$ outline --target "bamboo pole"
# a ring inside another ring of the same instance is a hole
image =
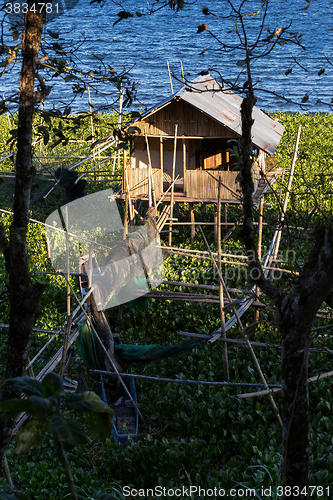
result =
[[[149,198],[149,206],[150,208],[153,204],[156,209],[156,200],[154,182],[152,176],[152,168],[150,150],[147,133],[146,135],[145,133],[145,138],[147,147],[148,163],[148,188],[149,194],[148,192]]]
[[[182,144],[183,148],[183,189],[184,195],[186,192],[186,178],[187,162],[186,151],[186,147],[185,136],[183,136]]]
[[[127,192],[126,195],[125,200],[124,219],[123,238],[124,239],[125,239],[128,232],[128,219],[129,201],[129,196]]]
[[[93,145],[94,141],[94,130],[92,112],[92,107],[90,93],[90,88],[88,85],[88,100],[90,117],[91,133],[91,142]],[[95,165],[95,153],[93,156],[93,165]],[[96,181],[96,172],[94,168],[94,178]]]
[[[90,327],[93,331],[98,341],[101,346],[104,353],[110,362],[113,369],[116,374],[119,381],[123,387],[126,393],[132,402],[136,409],[143,423],[145,424],[145,421],[137,405],[132,396],[128,390],[114,362],[105,347],[91,320],[88,315],[83,306],[81,306],[82,312],[83,312]],[[68,282],[73,294],[78,302],[80,302],[74,290],[70,284],[70,282]]]
[[[261,260],[262,240],[263,217],[263,215],[264,197],[260,197],[259,213],[259,217],[258,238],[258,250],[257,248],[258,253],[258,257],[259,263]],[[256,292],[257,298],[256,300],[258,303],[259,299],[260,289],[258,285],[256,285]],[[255,321],[259,321],[259,312],[256,308],[255,313]]]
[[[168,69],[169,78],[171,90],[172,95],[174,93],[173,88],[172,80],[171,75],[169,64],[168,59],[167,61],[167,65]]]
[[[244,329],[238,313],[235,307],[233,307],[234,314],[241,330],[243,336],[249,349],[256,368],[260,379],[267,390],[268,386],[265,378],[253,349],[247,336],[244,332]],[[223,285],[223,287],[230,302],[232,302],[231,298],[218,267],[212,254],[209,246],[202,229],[200,225],[199,228],[200,230],[208,251],[210,252],[212,260],[217,271],[220,279]],[[276,404],[272,395],[270,394],[269,396],[271,404],[279,422],[282,428],[282,421],[277,408]]]
[[[217,211],[217,239],[218,259],[218,263],[220,274],[222,273],[221,256],[221,177],[219,176],[218,194]],[[219,278],[219,299],[220,307],[221,329],[222,337],[226,338],[225,323],[224,303],[223,290],[223,286],[221,281]],[[228,354],[227,349],[227,345],[225,342],[223,345],[223,362],[225,379],[229,382],[230,378],[229,377]]]
[[[272,393],[279,392],[283,389],[282,388],[281,386],[271,389],[267,389],[263,391],[252,393],[243,394],[237,395],[238,400],[239,399],[247,399],[252,397],[263,396],[268,395]],[[308,383],[316,382],[316,381],[333,376],[333,371],[332,371],[316,376],[312,377],[308,379]]]
[[[164,168],[163,161],[164,157],[163,144],[163,139],[164,138],[160,137],[160,142],[159,140],[160,148],[160,161],[161,179],[160,192],[163,193],[163,166]]]
[[[180,60],[181,70],[183,83],[185,86],[185,80],[183,67],[182,60]]]
[[[288,202],[294,173],[298,150],[301,132],[301,126],[299,126],[297,131],[297,135],[294,150],[292,162],[289,175],[286,193],[279,223],[278,234],[277,232],[276,242],[273,254],[273,259],[275,259],[277,255],[281,237],[282,233],[282,223],[285,219],[287,206]],[[274,271],[271,272],[271,277],[274,278]]]
[[[173,158],[172,179],[171,197],[170,206],[170,222],[171,222],[169,226],[169,236],[168,241],[170,247],[172,243],[172,231],[173,211],[174,197],[175,175],[176,161],[177,143],[177,139],[178,123],[175,124],[174,145]]]
[[[62,357],[60,370],[60,374],[61,378],[64,375],[64,371],[67,352],[68,344],[68,340],[70,335],[70,331],[72,322],[71,308],[70,295],[71,292],[70,287],[70,274],[69,251],[69,246],[68,223],[68,206],[66,206],[64,210],[65,221],[66,231],[66,259],[67,273],[66,277],[67,285],[67,299],[66,303],[67,309],[67,321],[66,330],[64,338]]]
[[[191,201],[191,203],[189,203],[190,214],[191,228],[191,243],[193,243],[195,236],[195,218],[194,209],[194,205]]]
[[[233,387],[249,386],[256,387],[261,387],[263,384],[247,383],[242,383],[220,382],[202,381],[196,380],[174,379],[165,378],[159,377],[154,377],[143,375],[134,374],[126,373],[120,373],[119,376],[126,378],[130,378],[143,380],[147,380],[161,382],[168,382],[181,384],[194,385],[220,386]],[[105,375],[112,377],[118,376],[113,372],[104,371],[100,370],[93,370],[90,372]],[[271,387],[276,387],[272,385]]]

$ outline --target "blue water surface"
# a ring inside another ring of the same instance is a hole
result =
[[[89,0],[79,0],[76,5],[52,20],[47,28],[61,33],[63,39],[83,43],[76,52],[83,69],[98,67],[101,63],[95,57],[102,58],[104,64],[112,66],[118,71],[129,70],[137,89],[137,101],[130,107],[139,109],[150,107],[171,94],[167,63],[176,76],[173,80],[174,92],[181,87],[181,74],[180,61],[182,61],[186,80],[194,78],[202,71],[219,72],[225,80],[236,81],[242,68],[235,63],[245,57],[241,52],[219,50],[222,46],[207,31],[197,34],[197,27],[205,22],[211,32],[223,42],[231,45],[235,44],[235,24],[230,20],[201,13],[204,7],[223,17],[228,11],[228,2],[224,0],[198,0],[177,13],[167,7],[149,16],[149,3],[132,0],[125,0],[117,3],[107,0],[104,5],[90,4]],[[304,49],[291,43],[278,47],[264,58],[257,60],[253,65],[253,73],[258,100],[257,105],[268,113],[277,109],[288,111],[330,111],[330,103],[333,96],[332,84],[333,68],[332,34],[333,26],[332,14],[333,4],[330,0],[311,0],[309,9],[307,0],[271,0],[269,4],[269,14],[266,22],[272,34],[277,29],[291,25],[290,30],[304,35],[300,38]],[[118,99],[119,91],[109,85],[99,85],[101,95],[91,91],[91,101],[95,106],[108,105]],[[60,102],[66,103],[70,99],[72,83],[54,82],[47,106]],[[0,91],[9,96],[18,89],[19,75],[12,71],[0,79]],[[250,41],[256,36],[260,23],[259,16],[243,18],[248,24],[247,33]],[[144,14],[114,24],[121,9]],[[76,102],[75,107],[82,110],[88,107],[88,96],[86,91],[82,98]],[[255,0],[250,0],[249,13],[256,11],[266,2]],[[306,93],[309,97],[307,103],[300,108],[299,104]],[[243,83],[248,79],[243,74],[239,81]],[[292,103],[285,102],[281,96],[291,99]],[[265,29],[263,38],[270,35]],[[293,69],[289,75],[284,74],[289,69]],[[321,69],[326,70],[318,75]]]

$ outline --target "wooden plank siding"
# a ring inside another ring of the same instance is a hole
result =
[[[193,137],[204,137],[235,138],[239,137],[235,133],[226,127],[199,110],[182,100],[178,101],[174,100],[163,108],[149,116],[148,118],[141,121],[139,120],[133,123],[141,130],[141,135],[153,136],[174,137],[175,123],[178,123],[178,136]]]
[[[148,168],[128,168],[127,171],[128,180],[131,197],[148,196]],[[160,169],[152,168],[152,176],[154,184],[156,198],[161,198],[162,176],[162,170]]]
[[[221,176],[221,180],[224,185],[222,185],[221,194],[221,199],[235,200],[239,200],[239,196],[237,196],[237,189],[239,189],[239,185],[236,181],[236,179],[238,172],[214,172],[203,170],[188,170],[186,173],[186,177],[185,184],[186,188],[185,197],[198,199],[198,201],[206,199],[217,199],[218,195],[218,182],[219,176]],[[230,188],[229,190],[226,186]]]

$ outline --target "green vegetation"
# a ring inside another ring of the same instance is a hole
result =
[[[136,488],[152,488],[158,485],[170,489],[182,486],[220,487],[227,490],[241,484],[255,489],[262,498],[261,488],[279,485],[279,467],[281,460],[281,429],[267,397],[238,400],[237,394],[256,391],[255,387],[222,388],[143,381],[137,384],[140,409],[148,426],[141,425],[138,443],[130,443],[125,449],[114,444],[111,436],[102,443],[90,442],[67,452],[72,474],[84,498],[92,498],[126,485]],[[291,163],[297,127],[301,123],[302,131],[299,155],[288,212],[288,225],[309,228],[311,210],[318,203],[322,220],[332,212],[332,182],[333,177],[332,140],[333,116],[329,114],[278,114],[274,115],[287,127],[276,154],[277,167],[288,169]],[[116,309],[108,310],[112,330],[118,332],[125,343],[175,343],[181,340],[178,331],[211,334],[220,326],[219,305],[149,299],[148,310],[124,307],[121,319]],[[64,498],[67,492],[66,479],[57,459],[55,446],[47,435],[43,445],[25,455],[13,455],[14,443],[7,456],[14,484],[36,500]],[[331,410],[333,401],[330,378],[310,384],[311,422],[311,471],[310,484],[331,488],[329,495],[324,488],[323,500],[331,497],[333,486],[333,446]],[[215,342],[182,355],[143,367],[139,365],[134,367],[135,372],[153,376],[183,379],[223,381],[222,344]],[[60,276],[39,274],[32,277],[49,284],[41,300],[40,313],[36,327],[52,330],[66,322],[66,281]],[[166,275],[169,280],[217,285],[217,277],[210,262],[172,255],[165,262]],[[247,347],[228,344],[230,381],[257,384],[259,380]],[[28,236],[31,271],[52,272],[47,253],[44,227],[31,222]],[[287,251],[293,249],[295,258],[279,266],[297,270],[297,262],[303,262],[311,245],[311,234],[300,231],[294,241],[282,236],[280,258],[285,261]],[[271,348],[256,348],[257,357],[270,384],[280,383],[280,349]],[[275,228],[280,186],[277,182],[274,193],[266,198],[263,251],[267,250]],[[261,323],[251,340],[275,344],[280,342],[273,320],[273,311],[260,312]],[[58,189],[43,202],[31,206],[31,217],[43,221],[62,201],[62,193]],[[245,268],[224,265],[222,270],[229,286],[250,290],[252,284],[247,281]],[[332,370],[332,361],[329,353],[310,353],[309,376]],[[42,147],[46,155],[85,155],[88,150],[85,144],[69,142],[66,146],[60,144],[50,152],[49,145]],[[331,329],[314,329],[312,347],[332,350]],[[1,208],[11,210],[11,180],[5,179],[0,184]],[[36,374],[61,345],[62,337],[52,341],[34,368]],[[181,226],[173,240],[178,247],[190,248],[189,229]],[[2,322],[8,321],[5,282],[3,278],[0,284],[0,317]],[[34,334],[30,360],[52,335],[39,332]],[[222,252],[240,254],[241,246],[235,234],[225,242]],[[110,134],[115,117],[100,116],[100,136]],[[4,364],[6,352],[6,328],[0,330],[0,365]],[[76,378],[85,369],[76,352],[72,368],[72,377]],[[205,215],[196,205],[196,220],[213,221],[212,206]],[[108,182],[87,184],[86,193],[109,187]],[[238,208],[229,207],[228,221],[238,221],[241,214]],[[7,118],[2,116],[0,124],[4,141],[9,137]],[[276,274],[281,288],[288,288],[293,278]],[[88,121],[86,128],[76,131],[76,139],[86,139],[90,134]],[[177,218],[189,221],[188,206],[181,206]],[[206,250],[198,234],[191,248]],[[252,309],[243,316],[245,325],[253,322],[254,313]],[[92,389],[99,395],[100,390],[98,377],[92,377]],[[236,325],[227,335],[232,338],[242,338]],[[11,171],[13,167],[9,159],[1,163],[1,170]],[[331,321],[319,317],[315,327],[326,327]],[[212,232],[207,225],[205,232],[210,244],[214,247]],[[9,228],[10,214],[1,214],[2,221]],[[8,154],[8,145],[1,144],[0,154]],[[0,257],[0,274],[4,277],[4,261]],[[54,158],[54,164],[48,166],[52,172],[60,162]],[[279,406],[280,396],[278,392],[274,397]],[[72,284],[77,290],[78,284],[72,277]],[[108,169],[112,169],[112,163],[106,163]],[[92,162],[81,169],[91,168]],[[178,291],[189,291],[182,286]],[[161,289],[170,289],[166,284]]]

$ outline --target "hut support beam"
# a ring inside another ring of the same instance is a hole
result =
[[[168,243],[170,247],[172,243],[172,233],[173,211],[174,200],[175,172],[176,164],[177,142],[177,137],[178,125],[176,122],[175,126],[174,139],[173,164],[172,173],[172,186],[171,191],[170,212],[170,217],[169,234]]]
[[[195,236],[196,231],[195,230],[195,218],[194,209],[194,205],[193,203],[189,203],[190,214],[191,228],[191,242],[193,243]]]

